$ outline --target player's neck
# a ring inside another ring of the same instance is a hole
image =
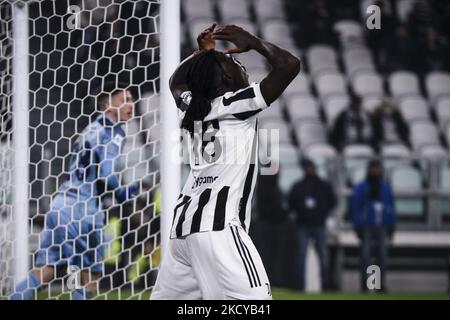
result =
[[[103,111],[103,116],[109,119],[114,125],[119,123],[118,119],[114,115],[104,112]]]
[[[116,127],[120,127],[121,128],[123,123],[117,120],[117,118],[105,112],[102,112],[100,116],[103,118],[103,121],[105,125],[116,128]]]
[[[228,86],[226,87],[222,87],[217,90],[217,96],[214,98],[216,98],[223,95],[228,92],[234,92],[242,89],[246,87],[247,86]]]

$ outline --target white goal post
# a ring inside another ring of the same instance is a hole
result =
[[[29,138],[27,134],[29,126],[28,93],[28,56],[29,52],[28,47],[28,5],[15,2],[13,9],[13,25],[12,29],[14,54],[12,59],[13,63],[13,131],[17,134],[13,134],[14,167],[13,174],[13,199],[14,229],[14,251],[15,261],[14,266],[16,283],[25,277],[28,270],[28,241],[24,241],[28,236],[29,232],[28,227],[28,215],[29,211],[28,200],[28,185],[29,181],[28,168],[29,150],[28,152]]]
[[[161,174],[162,180],[162,208],[163,212],[171,212],[175,206],[176,200],[180,186],[181,166],[174,161],[173,155],[179,153],[180,146],[179,141],[174,133],[179,131],[178,125],[177,110],[168,85],[171,74],[174,72],[180,60],[180,0],[163,1],[161,11],[161,84],[161,99],[163,107],[161,120],[162,136]],[[162,249],[163,253],[166,246],[166,242],[169,238],[169,233],[171,225],[170,215],[161,215]]]

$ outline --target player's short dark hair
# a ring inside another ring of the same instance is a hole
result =
[[[107,81],[103,81],[101,85],[97,88],[97,104],[98,108],[100,108],[105,99],[111,97],[117,93],[123,90],[127,90],[130,89],[128,84],[125,82],[120,82],[113,80],[105,80]]]

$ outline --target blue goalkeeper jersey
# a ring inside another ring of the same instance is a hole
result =
[[[69,220],[81,220],[96,224],[104,224],[104,214],[101,207],[101,195],[108,191],[113,191],[117,199],[122,202],[135,196],[137,189],[137,185],[122,186],[119,171],[119,164],[121,152],[125,141],[125,133],[120,124],[115,122],[105,114],[101,114],[81,132],[72,148],[69,173],[71,177],[62,184],[52,202],[52,210],[58,210],[66,215],[70,213]]]

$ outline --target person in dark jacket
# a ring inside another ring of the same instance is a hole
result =
[[[367,291],[367,269],[370,265],[371,249],[374,248],[376,252],[377,264],[380,270],[380,278],[381,290],[385,290],[384,284],[386,267],[387,247],[387,243],[386,238],[392,239],[394,233],[396,222],[396,214],[394,197],[392,189],[388,181],[384,180],[382,163],[377,159],[369,161],[367,179],[354,187],[352,203],[353,219],[353,225],[361,244],[361,258],[360,262],[361,270],[361,285],[362,291]]]
[[[302,164],[305,172],[305,177],[293,186],[289,196],[289,203],[290,209],[296,213],[298,228],[299,254],[299,265],[300,281],[299,285],[301,290],[305,290],[305,263],[308,244],[310,238],[314,239],[315,247],[320,260],[320,272],[321,276],[322,290],[329,290],[330,278],[328,265],[329,263],[328,258],[327,237],[325,223],[328,216],[336,205],[336,197],[332,186],[317,175],[315,166],[313,162],[309,160],[304,160]]]
[[[375,145],[380,149],[383,145],[394,144],[400,144],[409,145],[409,129],[407,124],[399,111],[390,101],[386,100],[378,107],[375,110],[372,116]]]
[[[286,243],[287,230],[286,225],[288,218],[288,212],[283,208],[281,191],[278,185],[278,174],[272,175],[260,175],[257,182],[256,195],[256,202],[258,217],[254,230],[256,234],[255,244],[261,246],[261,256],[272,285],[285,286],[288,284],[287,269],[285,262],[285,258],[288,247]]]
[[[332,128],[330,140],[334,147],[339,150],[343,150],[346,146],[356,144],[362,144],[372,146],[373,142],[373,133],[372,122],[370,116],[361,106],[361,99],[358,95],[352,94],[351,101],[349,108],[342,111],[337,117]]]

